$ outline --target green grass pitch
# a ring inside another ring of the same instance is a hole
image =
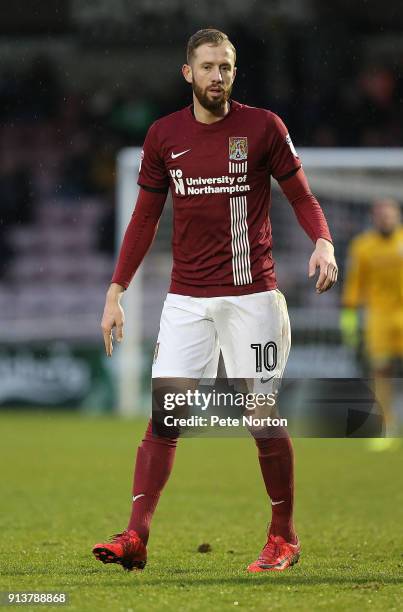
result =
[[[179,445],[176,465],[155,516],[149,546],[149,561],[144,573],[126,573],[118,566],[100,564],[91,554],[92,544],[125,528],[130,508],[132,468],[137,445],[146,423],[142,421],[125,421],[108,417],[94,418],[65,414],[5,413],[0,414],[1,444],[1,522],[0,589],[18,591],[63,591],[69,593],[70,603],[63,609],[127,611],[259,610],[402,610],[401,588],[403,563],[401,529],[403,524],[402,451],[369,453],[363,440],[296,440],[296,524],[303,548],[299,564],[283,573],[248,575],[244,568],[256,557],[265,540],[268,506],[252,440],[248,439],[183,439]],[[204,554],[196,551],[200,543],[210,543],[212,551]],[[37,606],[19,606],[25,609],[39,610]]]

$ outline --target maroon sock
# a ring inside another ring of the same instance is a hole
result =
[[[293,462],[293,447],[288,433],[285,429],[281,437],[263,438],[254,438],[258,449],[258,456],[262,474],[267,492],[271,500],[272,514],[272,519],[269,533],[275,535],[281,535],[287,542],[296,543],[296,536],[293,523],[293,505],[294,485]]]
[[[152,425],[150,421],[141,444],[138,448],[134,473],[132,510],[128,528],[136,531],[146,545],[149,535],[150,524],[161,493],[170,475],[174,462],[177,439],[157,436],[152,434]]]

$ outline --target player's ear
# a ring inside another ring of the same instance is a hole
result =
[[[235,66],[233,70],[232,84],[234,82],[236,75],[237,71],[237,67]]]
[[[182,67],[182,73],[185,79],[188,83],[192,83],[192,69],[190,65],[188,64],[184,64]]]

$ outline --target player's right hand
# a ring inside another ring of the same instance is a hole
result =
[[[106,355],[110,357],[113,351],[113,330],[115,327],[115,338],[117,342],[123,341],[124,311],[120,303],[120,298],[123,293],[123,289],[120,285],[112,284],[107,294],[105,304],[101,325],[104,340]]]

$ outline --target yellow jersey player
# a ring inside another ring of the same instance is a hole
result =
[[[403,356],[403,230],[399,205],[394,199],[384,198],[374,202],[372,214],[373,228],[356,236],[350,244],[345,278],[342,296],[343,309],[341,319],[342,336],[345,342],[351,346],[357,346],[359,337],[359,309],[364,308],[364,342],[366,354],[375,380],[377,400],[382,408],[385,421],[386,434],[394,433],[396,426],[396,419],[392,410],[393,398],[392,378],[396,360],[402,360]],[[373,450],[382,450],[396,445],[396,441],[379,439],[371,442]]]

